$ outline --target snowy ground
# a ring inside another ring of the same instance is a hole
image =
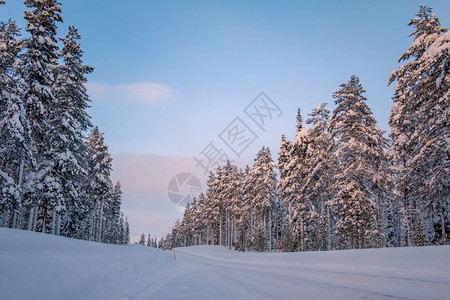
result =
[[[415,299],[450,299],[450,247],[434,247],[298,253],[237,253],[220,247],[202,246],[176,249],[177,260],[174,260],[173,253],[136,245],[114,246],[68,239],[44,234],[0,228],[0,299],[7,299],[377,299],[392,298]]]

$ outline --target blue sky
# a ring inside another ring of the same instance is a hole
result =
[[[443,26],[450,27],[450,1],[444,1],[203,1],[154,1],[144,0],[122,1],[62,0],[64,23],[59,25],[59,35],[63,37],[69,24],[77,26],[82,37],[81,43],[85,53],[84,62],[95,67],[94,73],[88,76],[92,103],[89,111],[93,122],[102,131],[114,159],[114,179],[122,182],[124,192],[123,207],[130,220],[134,237],[145,231],[160,236],[168,232],[176,219],[182,216],[182,209],[176,207],[167,199],[166,190],[170,177],[185,171],[196,174],[203,182],[204,176],[193,159],[212,141],[241,166],[251,162],[256,152],[264,145],[270,146],[275,161],[281,134],[294,138],[296,109],[301,107],[304,117],[320,103],[328,102],[333,109],[332,93],[353,74],[358,75],[367,93],[368,103],[382,129],[387,130],[393,86],[387,87],[389,73],[398,66],[397,60],[413,41],[408,36],[412,29],[405,25],[417,13],[420,3],[433,7]],[[254,130],[259,137],[237,158],[217,136],[238,116]],[[263,90],[284,113],[270,120],[265,131],[260,130],[247,118],[243,110]],[[7,4],[0,7],[0,20],[15,19],[24,28],[23,11],[27,8],[18,0],[6,0]]]

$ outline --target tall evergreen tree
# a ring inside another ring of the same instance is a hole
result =
[[[228,161],[224,167],[223,165],[223,175],[222,182],[223,188],[221,193],[226,202],[226,209],[225,213],[226,217],[226,226],[225,224],[226,232],[226,245],[231,249],[232,244],[236,243],[236,222],[239,217],[241,200],[240,187],[240,180],[238,171],[236,166],[233,165]]]
[[[449,54],[450,33],[447,28],[441,26],[438,18],[434,15],[429,7],[421,6],[418,15],[407,24],[415,29],[410,35],[415,39],[409,49],[400,57],[399,62],[405,62],[398,69],[392,72],[389,83],[397,81],[390,118],[392,144],[390,153],[395,169],[397,197],[403,206],[403,233],[402,244],[411,246],[416,235],[417,224],[422,223],[427,238],[435,244],[448,244],[450,240],[450,193],[450,157],[448,136],[450,131],[449,72],[450,61]]]
[[[307,251],[311,250],[311,236],[317,217],[314,207],[310,199],[303,197],[306,179],[308,174],[307,165],[307,158],[310,141],[307,128],[303,127],[303,119],[299,108],[297,114],[296,137],[292,144],[291,155],[289,167],[291,171],[291,183],[294,199],[294,211],[292,216],[293,220],[293,236],[294,246],[301,251]]]
[[[21,80],[19,80],[20,74],[16,67],[20,64],[18,57],[23,48],[23,43],[16,39],[20,35],[20,31],[15,22],[10,20],[8,23],[0,22],[0,29],[0,139],[2,142],[0,148],[0,226],[11,227],[15,228],[18,227],[18,215],[22,202],[22,185],[24,177],[24,172],[30,165],[31,160],[30,141],[30,125],[25,113],[25,104],[22,99],[25,91]]]
[[[332,208],[332,200],[334,196],[332,188],[334,181],[335,172],[337,168],[337,162],[333,154],[334,148],[334,142],[329,129],[329,121],[330,111],[326,108],[326,104],[321,104],[309,114],[310,118],[305,122],[314,126],[308,131],[309,145],[306,159],[307,169],[303,189],[303,195],[314,207],[317,215],[317,219],[315,223],[315,242],[313,246],[316,250],[332,250],[332,234],[331,229],[334,224],[334,218]]]
[[[119,237],[120,233],[120,212],[122,194],[121,185],[119,181],[112,187],[109,198],[107,202],[108,204],[104,206],[104,217],[103,238],[103,242],[117,244],[119,244],[121,241]]]
[[[129,224],[127,216],[125,219],[124,226],[125,230],[124,231],[124,238],[122,242],[122,244],[128,244],[130,241],[130,231]]]
[[[87,189],[89,197],[89,204],[88,208],[89,212],[89,240],[101,241],[102,237],[104,221],[104,212],[110,198],[111,187],[112,185],[110,175],[112,169],[111,162],[112,160],[109,153],[102,134],[96,126],[94,128],[88,138],[87,145],[88,167],[88,179],[89,185]]]
[[[208,237],[207,239],[209,244],[213,245],[217,244],[218,237],[217,233],[219,225],[219,212],[218,193],[216,175],[214,173],[210,172],[207,182],[206,200],[205,198],[206,204],[204,208],[203,216],[206,218],[207,226],[206,233]]]
[[[252,218],[252,209],[251,205],[252,201],[252,194],[250,176],[250,167],[247,165],[245,169],[240,171],[240,187],[241,201],[239,213],[238,228],[238,241],[235,248],[240,251],[244,251],[251,248],[252,226],[253,221]]]
[[[274,163],[271,157],[270,150],[269,148],[264,147],[258,152],[253,166],[248,177],[252,200],[251,199],[252,216],[254,216],[252,223],[253,231],[254,249],[258,251],[265,251],[269,245],[269,239],[271,235],[271,221],[269,213],[273,202],[276,196],[276,174],[274,171]]]
[[[330,121],[331,131],[336,141],[336,154],[340,171],[336,176],[335,188],[336,194],[334,201],[334,205],[339,218],[336,225],[336,229],[339,236],[341,246],[345,248],[364,248],[379,245],[379,232],[377,228],[377,220],[376,199],[373,195],[375,190],[375,183],[381,169],[381,161],[385,160],[384,148],[387,147],[387,140],[383,137],[383,133],[377,126],[370,109],[366,103],[366,99],[363,95],[364,91],[357,76],[352,76],[347,84],[341,84],[341,89],[334,93],[336,107]]]
[[[284,229],[284,251],[293,251],[292,216],[294,201],[295,192],[292,189],[292,168],[288,167],[292,158],[291,154],[292,150],[292,143],[287,139],[285,135],[282,135],[280,146],[278,161],[278,165],[277,166],[280,174],[280,178],[278,182],[278,190],[280,191],[281,197],[283,202],[287,208],[287,221],[286,225]]]
[[[61,53],[64,63],[55,70],[55,83],[53,89],[55,97],[55,104],[51,111],[49,119],[53,132],[50,142],[53,150],[55,165],[53,171],[55,176],[59,178],[61,198],[63,202],[58,204],[64,207],[66,217],[64,227],[66,235],[73,236],[75,232],[74,223],[78,223],[81,217],[79,213],[84,189],[86,182],[86,154],[83,134],[91,125],[89,118],[85,110],[89,101],[85,86],[86,81],[85,74],[91,73],[92,67],[82,65],[82,51],[78,42],[80,38],[76,28],[71,26],[66,38],[62,39],[63,45]],[[53,210],[53,223],[61,218]],[[59,225],[56,225],[56,233],[59,233]]]
[[[62,9],[60,4],[54,0],[26,0],[25,4],[30,10],[25,12],[24,16],[27,23],[26,29],[30,36],[26,42],[26,49],[21,58],[22,66],[22,74],[27,90],[25,95],[26,109],[31,126],[33,158],[33,165],[27,177],[28,181],[26,193],[28,201],[29,215],[28,228],[42,231],[53,230],[48,223],[49,213],[54,210],[59,210],[63,199],[61,191],[62,187],[59,176],[53,171],[56,163],[53,159],[56,155],[52,147],[53,129],[50,119],[50,115],[56,104],[56,99],[52,89],[55,81],[54,71],[58,66],[58,46],[56,38],[57,23],[62,21],[61,13]]]

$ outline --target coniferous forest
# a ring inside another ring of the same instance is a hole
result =
[[[222,245],[242,251],[268,251],[272,250],[295,251],[321,251],[326,250],[435,245],[450,245],[450,239],[450,73],[450,31],[442,26],[430,7],[421,6],[419,12],[408,24],[412,30],[412,44],[399,58],[400,67],[386,79],[390,85],[396,84],[389,122],[391,130],[388,135],[379,129],[364,96],[365,91],[357,76],[353,76],[333,93],[335,108],[331,113],[324,102],[308,114],[304,123],[300,109],[297,114],[295,139],[291,141],[282,135],[277,158],[265,146],[257,153],[253,166],[242,169],[228,163],[209,175],[206,192],[186,206],[182,221],[177,221],[170,234],[160,240],[159,247],[166,248],[194,245]]]
[[[97,127],[93,127],[86,110],[89,106],[89,98],[86,92],[86,75],[92,72],[93,68],[82,63],[83,52],[79,44],[80,36],[75,26],[69,26],[64,37],[57,37],[57,27],[63,22],[61,4],[55,0],[25,0],[27,10],[24,14],[26,25],[25,31],[19,29],[15,21],[0,22],[0,216],[0,226],[48,233],[87,240],[118,244],[129,243],[129,223],[121,211],[121,187],[119,182],[113,184],[110,178],[112,160],[102,134]]]
[[[228,162],[209,175],[206,192],[185,207],[183,219],[175,224],[171,233],[159,241],[160,248],[206,244],[226,246],[241,251],[309,251],[450,244],[450,107],[449,103],[450,31],[442,26],[430,7],[422,6],[410,23],[412,44],[399,58],[400,67],[386,77],[387,84],[395,85],[388,134],[379,128],[365,97],[364,87],[357,76],[352,76],[333,93],[334,107],[332,111],[323,102],[307,115],[298,110],[293,127],[296,136],[292,141],[282,134],[278,153],[273,153],[265,146],[257,153],[253,166],[240,169]],[[92,124],[87,110],[90,101],[86,90],[87,76],[94,68],[83,64],[79,33],[75,26],[68,26],[64,37],[58,37],[58,26],[63,23],[61,4],[56,0],[26,0],[25,29],[21,30],[13,20],[0,23],[0,226],[48,233],[87,240],[120,244],[129,243],[129,225],[121,210],[121,185],[111,181],[112,160],[100,130]],[[149,238],[148,245],[156,246],[156,241]]]

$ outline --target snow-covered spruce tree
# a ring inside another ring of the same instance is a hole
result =
[[[180,247],[184,246],[184,237],[182,234],[181,229],[181,222],[177,219],[174,226],[172,227],[172,231],[170,235],[171,240],[167,240],[169,248],[170,250],[172,247],[172,245],[176,247]]]
[[[145,245],[145,235],[146,234],[142,233],[140,239],[138,243],[140,245]]]
[[[182,246],[192,246],[193,244],[193,212],[195,208],[193,209],[194,206],[190,203],[188,202],[185,207],[183,217],[180,228],[180,233],[182,237]],[[194,202],[192,204],[196,205],[194,203]]]
[[[217,243],[218,237],[218,233],[217,235],[219,223],[218,218],[219,220],[219,206],[218,206],[216,186],[218,182],[214,173],[210,172],[207,182],[207,186],[205,204],[203,211],[203,215],[207,224],[206,232],[207,238],[207,244],[214,245],[219,244]]]
[[[118,240],[118,244],[124,244],[125,234],[125,226],[124,221],[125,223],[123,212],[120,213],[119,224]]]
[[[19,64],[18,56],[23,48],[23,42],[17,41],[17,37],[20,36],[20,31],[15,22],[10,20],[8,23],[0,22],[0,140],[2,141],[0,145],[0,226],[18,228],[20,219],[19,215],[22,202],[22,185],[24,177],[24,170],[28,169],[30,165],[30,128],[28,120],[26,117],[25,106],[23,99],[25,91],[17,68]]]
[[[56,104],[52,109],[49,121],[53,129],[51,145],[55,153],[55,165],[54,169],[60,177],[62,192],[66,210],[63,220],[63,234],[72,237],[76,236],[77,228],[84,217],[82,214],[86,196],[84,195],[86,183],[86,153],[83,133],[92,125],[86,110],[89,100],[85,85],[87,81],[85,75],[92,72],[92,67],[83,65],[82,56],[83,52],[78,41],[80,37],[75,27],[70,26],[66,37],[60,39],[64,45],[60,54],[64,63],[55,70],[55,83],[53,88]],[[53,220],[56,215],[54,210]]]
[[[450,244],[450,183],[450,126],[449,122],[450,116],[449,99],[450,31],[440,25],[439,19],[433,14],[431,8],[421,5],[418,15],[408,23],[415,29],[410,35],[415,39],[409,49],[400,57],[399,62],[405,62],[398,69],[392,72],[388,83],[397,81],[390,119],[392,145],[390,151],[390,156],[395,168],[397,198],[402,204],[403,221],[402,240],[402,245],[411,246],[416,235],[417,224],[422,224],[427,238],[434,244]]]
[[[225,233],[226,239],[225,246],[231,248],[233,244],[237,243],[236,234],[236,227],[237,221],[239,217],[241,200],[240,187],[240,180],[238,171],[236,166],[232,165],[228,160],[226,164],[223,167],[223,175],[222,182],[223,188],[221,194],[226,203],[225,214]]]
[[[198,199],[199,200],[195,199],[195,208],[193,211],[193,241],[194,245],[202,245],[206,243],[204,243],[205,235],[205,223],[203,219],[203,210],[205,202],[205,198],[203,194],[201,194]]]
[[[199,231],[200,229],[198,225],[199,225],[199,221],[197,217],[198,217],[199,209],[198,205],[197,198],[194,198],[191,205],[190,216],[191,219],[190,224],[190,233],[189,233],[191,237],[191,245],[198,245],[199,243]]]
[[[387,140],[383,137],[383,133],[377,126],[370,109],[366,103],[366,99],[363,95],[364,91],[357,76],[352,76],[348,83],[341,85],[341,89],[334,93],[336,107],[330,120],[330,128],[336,143],[336,153],[339,170],[335,177],[335,182],[333,190],[337,191],[332,203],[338,216],[336,231],[342,248],[363,248],[379,246],[380,242],[377,226],[377,207],[376,188],[381,188],[375,184],[380,176],[384,176],[382,167],[385,160],[385,154],[384,150],[387,146]]]
[[[290,207],[292,234],[293,250],[303,251],[307,251],[311,250],[311,240],[315,224],[317,220],[317,216],[311,202],[307,199],[303,197],[303,190],[305,181],[307,174],[307,156],[309,144],[308,130],[303,125],[303,121],[300,109],[298,109],[297,116],[296,134],[295,139],[292,143],[290,158],[287,168],[289,171],[288,184],[288,188],[287,192],[291,194],[291,199],[287,202]]]
[[[217,238],[216,244],[221,245],[225,245],[225,236],[224,224],[226,203],[222,192],[224,188],[223,180],[224,172],[223,167],[218,167],[215,174],[212,192],[213,197],[210,199],[212,200],[211,205],[216,216],[212,216],[216,218],[217,226],[216,230],[214,234]]]
[[[335,223],[335,219],[331,208],[334,195],[332,189],[334,181],[335,172],[337,171],[337,163],[334,153],[334,142],[329,130],[329,120],[330,112],[326,107],[327,104],[320,104],[309,114],[310,118],[305,122],[313,126],[308,132],[309,145],[307,150],[306,161],[306,175],[302,189],[303,197],[313,206],[318,218],[314,224],[315,237],[313,241],[313,249],[318,250],[332,250],[332,234],[331,230]]]
[[[237,232],[238,237],[237,238],[238,240],[234,248],[239,251],[243,251],[250,250],[252,241],[251,238],[251,226],[252,222],[251,218],[252,214],[251,201],[252,201],[251,190],[251,186],[249,178],[250,174],[250,169],[248,165],[247,165],[244,170],[240,170],[239,174],[240,180],[240,189],[241,201],[239,211],[239,217],[237,226],[238,234]]]
[[[120,183],[119,181],[112,187],[112,191],[110,192],[110,196],[107,202],[109,204],[104,206],[104,218],[103,237],[102,242],[116,244],[122,243],[119,237],[120,233],[120,224],[121,206],[122,192]]]
[[[276,192],[276,174],[274,171],[274,163],[271,157],[270,150],[269,148],[264,147],[258,152],[253,166],[249,174],[248,181],[250,192],[252,198],[251,202],[252,214],[252,229],[254,245],[253,244],[253,249],[257,251],[265,251],[271,244],[270,239],[272,235],[270,231],[272,227],[271,225],[270,212],[273,200],[275,202]],[[264,244],[261,240],[263,234],[266,243]]]
[[[152,241],[150,233],[149,232],[147,239],[146,246],[148,247],[152,247]]]
[[[294,251],[293,237],[292,215],[294,204],[294,198],[295,194],[291,187],[292,183],[292,171],[290,167],[288,167],[292,158],[291,155],[292,147],[292,143],[287,139],[285,135],[282,135],[280,146],[280,149],[278,153],[278,164],[277,166],[280,174],[280,178],[278,182],[277,187],[280,192],[281,196],[283,202],[287,208],[287,218],[283,234],[284,251]]]
[[[199,196],[197,206],[196,214],[195,218],[196,222],[195,225],[195,229],[200,246],[201,245],[209,244],[208,243],[208,231],[207,231],[209,223],[207,218],[205,212],[207,209],[207,200],[204,194],[202,192]]]
[[[128,244],[130,241],[130,232],[128,219],[126,216],[124,224],[124,232],[122,244]]]
[[[31,10],[24,12],[24,17],[27,22],[26,29],[30,37],[26,40],[25,50],[21,58],[21,72],[25,83],[26,93],[24,98],[26,106],[27,115],[31,127],[33,159],[33,164],[27,175],[27,181],[25,185],[26,206],[28,210],[28,230],[54,231],[49,221],[51,217],[50,213],[54,210],[63,210],[64,200],[59,174],[54,170],[56,163],[55,158],[57,154],[52,147],[52,135],[58,133],[54,131],[53,125],[50,121],[51,113],[56,104],[56,99],[52,89],[55,82],[54,71],[58,66],[58,46],[56,37],[57,22],[62,22],[61,11],[61,5],[55,0],[26,0],[25,5]]]
[[[110,199],[110,196],[112,184],[110,177],[110,175],[112,168],[111,164],[112,160],[108,152],[108,148],[104,142],[103,134],[99,131],[98,127],[94,127],[87,141],[88,179],[88,185],[87,189],[89,198],[88,206],[87,229],[88,229],[87,236],[88,240],[100,241],[102,240],[105,207]]]

